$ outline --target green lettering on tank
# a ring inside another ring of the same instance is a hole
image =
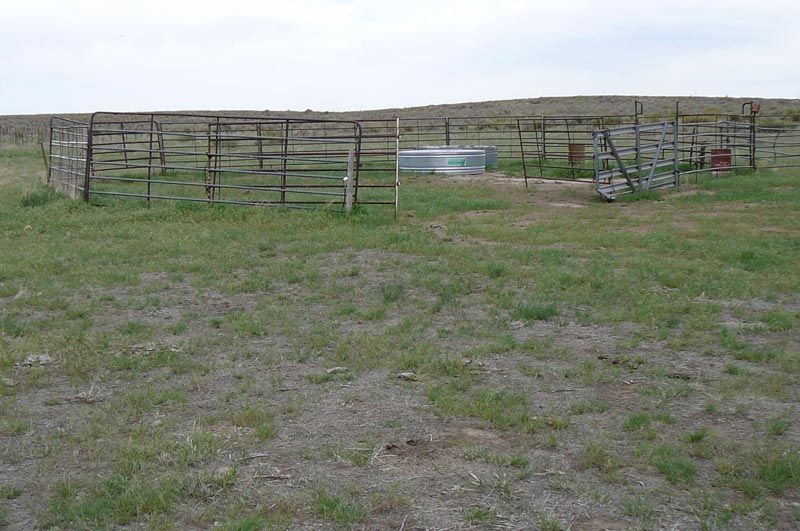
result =
[[[451,167],[465,167],[466,165],[466,158],[448,158],[447,161],[447,166]]]

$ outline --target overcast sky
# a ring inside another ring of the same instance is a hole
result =
[[[353,110],[528,97],[593,94],[800,97],[800,2],[796,0],[672,0],[656,2],[629,0],[549,0],[540,2],[511,0],[284,0],[280,1],[210,0],[175,1],[0,0],[0,114],[113,110],[263,109],[280,110]]]

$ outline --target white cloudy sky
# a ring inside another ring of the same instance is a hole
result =
[[[242,109],[349,110],[526,97],[587,94],[755,96],[753,97],[800,97],[800,0],[670,0],[654,2],[631,0],[393,0],[186,0],[57,0],[0,0],[0,114],[105,110]]]

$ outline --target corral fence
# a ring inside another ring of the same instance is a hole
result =
[[[800,167],[800,113],[777,116],[764,115],[751,103],[732,113],[684,113],[677,104],[673,115],[646,115],[642,103],[636,102],[632,114],[577,116],[495,116],[328,120],[166,113],[97,113],[86,123],[54,117],[50,130],[50,174],[55,183],[73,196],[88,198],[134,197],[148,201],[159,199],[252,205],[282,205],[295,208],[325,207],[348,210],[348,181],[352,187],[352,205],[398,205],[399,179],[397,159],[399,150],[429,146],[496,145],[500,171],[527,179],[534,178],[602,184],[597,172],[611,170],[618,164],[614,158],[602,157],[596,169],[595,153],[609,153],[608,137],[597,132],[671,122],[679,173],[685,179],[705,173],[762,168]],[[619,133],[615,141],[626,150],[635,146],[635,129],[633,135]],[[627,168],[638,166],[636,154],[622,155]],[[646,137],[653,132],[638,130]]]
[[[133,198],[148,202],[162,200],[260,206],[282,206],[290,208],[325,208],[349,211],[354,205],[385,205],[397,209],[399,181],[397,171],[398,126],[364,134],[359,123],[351,121],[261,118],[172,113],[120,113],[100,112],[92,115],[87,124],[55,117],[51,125],[49,182],[74,197],[94,201]]]
[[[718,173],[742,170],[800,167],[800,125],[786,122],[786,117],[760,116],[757,104],[746,103],[739,114],[682,114],[676,110],[675,119],[670,122],[657,122],[641,125],[627,126],[597,129],[593,134],[594,185],[597,191],[607,199],[612,200],[619,194],[678,185],[683,178],[697,177],[701,173]],[[654,144],[653,133],[662,135],[658,143]],[[660,174],[656,168],[670,168]],[[642,160],[648,161],[642,169]],[[643,169],[650,174],[643,175]],[[616,137],[616,146],[612,141]]]

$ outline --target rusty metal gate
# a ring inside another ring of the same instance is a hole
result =
[[[644,190],[676,186],[680,184],[679,151],[679,137],[676,122],[659,122],[655,123],[598,130],[593,133],[593,149],[594,183],[596,189],[605,199],[612,201],[619,195]]]

